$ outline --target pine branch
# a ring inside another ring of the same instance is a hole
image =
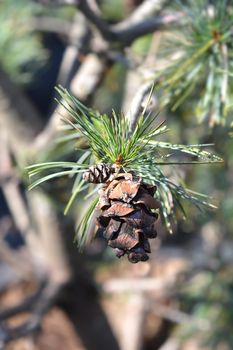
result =
[[[185,216],[183,201],[190,202],[199,209],[206,208],[211,209],[216,208],[199,194],[192,192],[179,183],[174,183],[164,174],[162,166],[171,166],[176,165],[218,163],[222,162],[221,158],[203,149],[203,148],[211,145],[192,145],[174,144],[157,140],[157,137],[168,130],[163,122],[157,124],[157,115],[146,114],[146,106],[141,113],[132,131],[131,126],[131,120],[123,115],[117,116],[114,111],[110,117],[86,107],[64,88],[60,87],[56,89],[62,98],[62,104],[70,116],[70,120],[65,120],[77,135],[77,138],[83,138],[87,140],[87,149],[76,162],[51,162],[35,164],[28,167],[30,176],[36,176],[57,168],[62,170],[38,178],[30,185],[30,189],[46,181],[65,175],[74,176],[74,184],[71,196],[64,213],[67,213],[79,192],[90,188],[90,183],[85,183],[81,175],[96,164],[100,164],[111,169],[115,169],[117,175],[119,171],[133,172],[141,177],[146,182],[157,186],[157,199],[161,202],[160,212],[168,231],[172,232],[173,223],[176,219],[176,207]],[[79,243],[82,247],[91,238],[87,234],[89,224],[99,199],[96,194],[98,186],[87,195],[93,199],[90,206],[79,223],[77,237]],[[182,154],[185,158],[179,158]],[[97,169],[97,174],[101,171]]]
[[[159,86],[163,91],[163,100],[160,105],[167,105],[171,106],[172,110],[176,110],[188,97],[195,93],[199,94],[199,103],[194,108],[199,122],[207,121],[212,128],[216,124],[224,124],[230,111],[229,107],[232,99],[233,84],[230,78],[232,63],[232,33],[233,7],[231,2],[219,0],[213,2],[209,0],[204,0],[196,2],[190,1],[187,2],[179,1],[179,10],[183,12],[186,16],[186,21],[180,22],[176,29],[168,33],[163,42],[160,53],[169,63],[157,72],[155,72],[155,78],[159,80]]]

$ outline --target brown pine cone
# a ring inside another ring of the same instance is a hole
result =
[[[135,263],[148,260],[148,254],[150,250],[149,238],[155,238],[157,234],[155,228],[155,224],[158,218],[158,214],[151,211],[159,208],[159,202],[153,196],[157,187],[144,183],[141,178],[136,176],[132,173],[119,173],[112,181],[108,181],[100,192],[100,201],[99,208],[103,211],[97,220],[99,224],[104,230],[104,237],[108,241],[108,245],[116,250],[116,256],[120,257],[127,254],[129,262]]]
[[[97,164],[99,165],[91,166],[85,173],[84,171],[83,178],[84,180],[91,183],[105,183],[115,171],[116,170],[112,167],[108,165],[104,164]]]

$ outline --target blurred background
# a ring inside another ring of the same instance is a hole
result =
[[[232,68],[233,50],[232,41],[233,1],[210,0],[174,2],[173,6],[165,0],[104,0],[100,1],[54,0],[5,0],[0,3],[0,282],[0,349],[65,350],[91,349],[162,350],[233,349],[233,149],[231,125],[233,99]],[[127,112],[132,104],[133,97],[155,80],[157,85],[154,103],[166,120],[170,132],[163,136],[164,141],[183,144],[215,144],[209,148],[224,159],[224,164],[202,165],[184,165],[178,169],[181,177],[190,189],[206,194],[219,209],[208,212],[200,212],[191,206],[185,206],[187,218],[178,217],[173,236],[168,234],[162,222],[158,223],[158,237],[152,244],[152,252],[150,261],[133,265],[124,259],[118,260],[102,239],[96,239],[80,253],[73,241],[77,221],[81,212],[87,204],[80,196],[67,217],[63,213],[72,188],[72,179],[64,177],[44,184],[39,188],[27,192],[29,182],[25,167],[33,163],[58,160],[76,160],[79,146],[73,137],[66,139],[60,117],[65,112],[57,105],[54,87],[60,83],[86,105],[107,113],[113,110]]]

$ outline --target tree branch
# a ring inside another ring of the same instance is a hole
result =
[[[69,35],[69,43],[66,47],[60,67],[57,79],[57,84],[60,84],[68,88],[71,81],[75,72],[80,64],[79,57],[83,52],[87,50],[89,45],[90,39],[90,30],[89,30],[86,18],[79,12],[77,12],[74,17],[73,22],[70,28]]]
[[[71,85],[71,90],[74,95],[82,101],[86,101],[93,93],[102,80],[105,71],[106,63],[106,59],[100,57],[94,54],[89,53],[86,57],[83,63],[77,73],[73,78]]]
[[[140,5],[134,10],[132,14],[122,21],[121,21],[119,25],[120,25],[121,29],[128,28],[142,21],[145,21],[146,19],[151,17],[160,12],[164,6],[168,1],[166,0],[144,0],[141,5]]]
[[[96,4],[94,0],[86,0],[84,1],[79,1],[78,7],[80,10],[91,23],[95,25],[95,26],[99,31],[105,40],[109,41],[113,41],[117,38],[115,38],[115,34],[112,30],[111,28],[105,20],[100,16],[99,12],[97,12],[97,8]]]
[[[43,16],[39,16],[37,17],[33,17],[30,22],[31,27],[33,30],[40,31],[50,32],[64,36],[69,36],[72,25],[68,20],[65,20],[57,18]]]
[[[33,271],[31,264],[28,264],[28,260],[27,263],[22,257],[18,251],[13,252],[12,250],[5,242],[1,237],[0,240],[0,252],[1,260],[3,260],[12,267],[21,280],[28,280],[31,278]]]
[[[136,125],[138,118],[142,112],[144,107],[143,108],[143,103],[145,99],[145,98],[149,93],[152,87],[152,83],[150,82],[142,85],[137,92],[134,97],[131,104],[130,110],[126,115],[129,120],[130,120],[131,126],[131,131],[133,131]]]
[[[40,328],[42,318],[47,311],[54,302],[62,286],[62,284],[52,282],[48,280],[46,283],[42,284],[36,293],[24,301],[23,300],[22,304],[8,310],[4,310],[0,316],[5,319],[10,317],[20,312],[31,309],[32,313],[28,320],[24,322],[19,326],[13,327],[9,327],[7,326],[2,329],[0,333],[0,343],[6,344],[8,342],[15,339],[26,336],[36,331]]]
[[[20,303],[11,307],[6,309],[2,309],[0,312],[0,321],[3,321],[19,313],[27,311],[31,311],[33,308],[33,306],[36,301],[42,292],[45,287],[45,282],[43,281],[35,293],[29,296],[24,300]]]
[[[34,139],[35,135],[39,133],[42,128],[43,124],[42,120],[40,116],[32,104],[28,100],[16,85],[12,82],[4,71],[0,68],[0,128],[5,129],[8,138],[12,149],[16,151],[17,158],[25,158],[25,152],[28,151],[28,146],[32,141]]]
[[[141,21],[132,25],[129,23],[125,22],[123,27],[121,23],[114,26],[111,28],[114,30],[117,41],[121,43],[124,46],[129,46],[133,41],[141,36],[151,33],[157,30],[161,30],[165,28],[169,24],[175,23],[184,16],[180,13],[176,13],[174,14],[170,14],[153,17]]]
[[[151,17],[152,13],[158,11],[158,1],[154,0],[147,1],[137,8],[131,16],[125,20],[115,25],[111,26],[107,24],[107,22],[102,19],[100,15],[93,10],[93,6],[89,5],[94,1],[92,0],[87,0],[85,1],[81,1],[78,6],[80,10],[86,17],[99,31],[104,39],[109,42],[114,42],[118,43],[124,47],[129,45],[137,38],[143,35],[148,34],[159,29],[161,30],[165,25],[173,23],[180,19],[184,15],[180,13],[170,14],[162,16]],[[150,15],[150,18],[146,18]],[[161,9],[160,5],[159,9]]]
[[[113,43],[117,44],[121,47],[129,46],[134,40],[141,36],[154,32],[154,31],[163,29],[167,25],[176,22],[184,15],[180,13],[169,14],[158,16],[154,16],[155,13],[158,13],[167,1],[163,0],[146,0],[126,19],[114,25],[109,25],[102,17],[98,8],[95,0],[85,0],[79,1],[72,0],[72,4],[75,4],[92,25],[93,24],[99,32],[104,40],[109,43]],[[69,0],[58,1],[52,0],[39,0],[40,2],[50,4],[64,5],[71,4]]]
[[[0,177],[2,190],[15,223],[28,245],[28,247],[32,245],[37,248],[34,254],[34,258],[37,257],[36,261],[41,261],[37,253],[40,252],[40,243],[38,239],[37,234],[32,224],[26,205],[19,188],[19,183],[13,172],[10,156],[9,149],[7,145],[7,137],[3,130],[1,130],[0,137],[0,146],[1,150],[0,157]]]

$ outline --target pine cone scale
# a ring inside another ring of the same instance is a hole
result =
[[[145,205],[147,209],[155,209],[155,210],[160,208],[160,203],[153,197],[150,194],[143,191],[143,192],[136,194],[138,195],[134,198],[133,203],[137,205],[137,204],[141,204]]]
[[[104,232],[104,238],[107,238],[105,239],[110,240],[114,238],[119,232],[123,223],[120,221],[116,221],[118,220],[111,219],[105,231]]]
[[[151,213],[149,216],[148,213],[143,210],[137,210],[130,214],[125,217],[124,220],[136,228],[140,228],[145,229],[145,228],[153,226],[157,220],[157,216],[156,215]]]
[[[109,199],[117,200],[121,200],[126,203],[130,203],[132,199],[136,196],[140,187],[140,184],[138,183],[132,183],[129,181],[121,181],[113,190],[110,194],[109,197]]]
[[[127,215],[131,213],[136,210],[132,207],[127,205],[127,204],[119,202],[115,202],[117,203],[113,203],[110,208],[106,209],[102,215],[104,216],[115,217],[122,217]]]
[[[125,232],[120,234],[116,239],[108,241],[108,245],[112,247],[112,248],[116,248],[125,250],[129,250],[136,246],[139,242],[139,239],[130,235],[128,231]]]

